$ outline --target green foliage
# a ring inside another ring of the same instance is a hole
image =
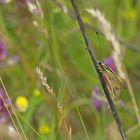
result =
[[[6,88],[14,104],[16,97],[21,95],[26,96],[29,102],[29,106],[26,112],[19,114],[19,118],[24,131],[28,139],[33,140],[64,140],[68,139],[66,129],[63,123],[63,117],[72,129],[72,136],[73,140],[80,140],[78,139],[89,140],[112,140],[112,138],[107,138],[108,134],[107,131],[114,132],[108,125],[113,124],[113,118],[105,99],[103,92],[101,97],[105,100],[101,110],[96,110],[92,103],[92,91],[95,86],[100,86],[100,83],[94,68],[93,67],[89,56],[85,48],[85,44],[78,25],[74,17],[74,15],[70,0],[56,1],[45,0],[39,1],[41,8],[42,6],[43,17],[42,17],[31,12],[23,0],[21,2],[14,0],[7,4],[0,4],[0,37],[5,40],[8,52],[7,58],[0,63],[6,62],[11,56],[17,55],[20,59],[17,63],[0,68],[0,72]],[[83,0],[78,1],[79,7],[83,20],[92,27],[103,31],[96,19],[87,14],[85,9],[91,7],[101,10],[111,24],[116,36],[127,43],[131,43],[136,47],[138,47],[139,39],[139,14],[140,12],[139,1],[136,1],[136,4],[131,1],[126,0],[122,1],[118,0],[100,1]],[[132,82],[132,86],[135,92],[136,99],[139,103],[139,89],[140,81],[139,64],[140,58],[139,54],[127,48],[124,48],[125,54],[123,64],[128,69],[128,73]],[[135,114],[127,88],[122,96],[122,99],[125,103],[125,107],[133,114],[132,116],[118,103],[116,103],[117,109],[123,123],[126,132],[138,123],[135,119]],[[102,49],[103,54],[101,54],[97,37],[95,31],[88,27],[86,27],[90,39],[96,55],[99,60],[101,56],[103,60],[111,55],[112,49],[111,45],[104,36],[99,34],[99,39]],[[55,98],[46,91],[38,77],[35,70],[38,65],[43,71],[48,80],[48,84],[54,89],[56,96],[57,104]],[[131,132],[127,136],[131,140],[139,140],[140,135],[138,127]],[[39,128],[47,123],[50,132],[46,133],[39,132]],[[36,96],[33,95],[33,90],[37,88],[42,95]],[[59,111],[57,103],[63,105],[63,116]],[[39,133],[40,137],[30,128],[32,127]]]

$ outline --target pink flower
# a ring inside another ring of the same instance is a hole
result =
[[[104,60],[104,63],[108,65],[115,73],[116,71],[116,67],[113,61],[113,60],[112,56],[110,56]]]
[[[5,42],[2,40],[0,40],[0,61],[3,61],[7,56],[7,51]]]
[[[100,110],[102,107],[102,103],[99,98],[98,100],[99,95],[100,97],[100,92],[98,86],[97,86],[93,89],[92,94],[92,102],[93,104],[96,109],[96,110]]]
[[[2,123],[3,120],[7,120],[5,119],[9,116],[9,112],[12,113],[12,110],[10,106],[10,99],[6,97],[8,96],[6,96],[4,91],[3,88],[0,88],[0,120]]]

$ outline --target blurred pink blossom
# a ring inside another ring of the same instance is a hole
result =
[[[9,116],[9,112],[12,113],[12,110],[10,106],[10,102],[11,102],[9,98],[6,97],[8,96],[6,96],[4,91],[3,88],[0,87],[0,122],[6,121],[7,117]]]
[[[0,61],[2,61],[6,59],[7,55],[7,50],[5,42],[2,40],[0,40]]]
[[[100,99],[97,98],[101,95],[99,94],[101,94],[98,87],[97,85],[96,88],[95,86],[92,92],[92,102],[94,106],[96,109],[96,110],[100,110],[102,107],[102,103]]]
[[[108,65],[115,73],[116,71],[117,70],[113,60],[112,56],[110,56],[104,60],[104,63]]]

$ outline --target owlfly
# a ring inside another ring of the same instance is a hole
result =
[[[116,95],[112,97],[115,99],[119,99],[121,97],[122,91],[125,86],[125,84],[124,80],[111,69],[111,67],[108,67],[110,66],[106,64],[102,61],[98,61],[97,66],[99,71],[103,77],[104,79],[105,77],[106,85],[111,93],[113,93],[113,95]],[[101,51],[101,47],[100,43],[99,43],[100,49]],[[99,38],[98,38],[98,42],[99,42]],[[98,35],[97,33],[97,38],[98,36]]]
[[[125,86],[124,80],[111,69],[108,65],[103,62],[99,61],[97,65],[98,65],[98,69],[101,74],[102,74],[103,78],[105,78],[106,83],[108,88],[109,88],[109,91],[115,95],[115,98],[113,99],[119,99],[122,93],[122,91]]]

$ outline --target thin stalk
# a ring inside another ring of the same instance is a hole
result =
[[[23,129],[18,117],[15,111],[15,109],[11,101],[7,91],[5,87],[2,79],[0,75],[0,81],[4,90],[5,94],[9,101],[10,106],[13,110],[13,113],[16,119],[19,126],[19,128],[20,128],[25,140],[28,140],[26,135]],[[11,115],[10,111],[8,110],[7,110],[9,115]],[[4,103],[4,100],[2,96],[1,97]],[[22,138],[20,139],[22,140]],[[12,117],[11,116],[11,118],[12,118]]]
[[[139,54],[140,52],[140,48],[130,43],[127,43],[120,38],[117,38],[119,43],[123,45],[121,46],[127,48],[130,50],[134,52]],[[84,22],[85,27],[86,27],[92,30],[102,36],[105,37],[105,35],[102,31],[95,27],[90,25],[91,24],[85,23]]]
[[[77,106],[76,105],[76,109],[78,113],[78,115],[79,117],[83,127],[86,134],[87,140],[91,140],[89,138],[89,136],[86,129],[83,119],[79,110]]]
[[[38,76],[46,90],[54,97],[54,101],[56,106],[55,111],[56,115],[55,113],[56,117],[56,122],[60,121],[57,119],[59,119],[58,116],[58,110],[60,112],[63,117],[63,106],[59,104],[57,95],[54,91],[53,88],[51,88],[47,82],[47,79],[44,75],[42,71],[38,68],[36,68],[36,71]],[[66,122],[65,118],[63,118],[63,122],[68,136],[68,140],[72,140],[72,132],[71,134],[72,130],[70,126],[69,128]],[[55,139],[57,140],[59,135],[58,133],[59,131],[58,132],[59,127],[57,122],[56,127],[57,134],[56,132]]]
[[[108,89],[106,85],[106,82],[102,75],[99,71],[97,65],[97,61],[94,53],[89,39],[87,35],[85,27],[80,15],[78,8],[78,7],[75,0],[71,0],[72,5],[75,12],[76,17],[80,28],[84,39],[86,44],[86,48],[89,54],[93,64],[95,68],[99,78],[105,94],[107,99],[110,106],[110,108],[112,112],[114,118],[116,122],[121,135],[123,140],[127,140],[127,137],[124,131],[120,118],[116,110],[113,102]]]
[[[126,70],[125,69],[126,76],[127,74],[126,79],[126,83],[128,87],[129,92],[132,102],[136,116],[138,123],[139,128],[140,126],[140,114],[138,106],[136,100],[134,93],[132,88],[131,83]]]

